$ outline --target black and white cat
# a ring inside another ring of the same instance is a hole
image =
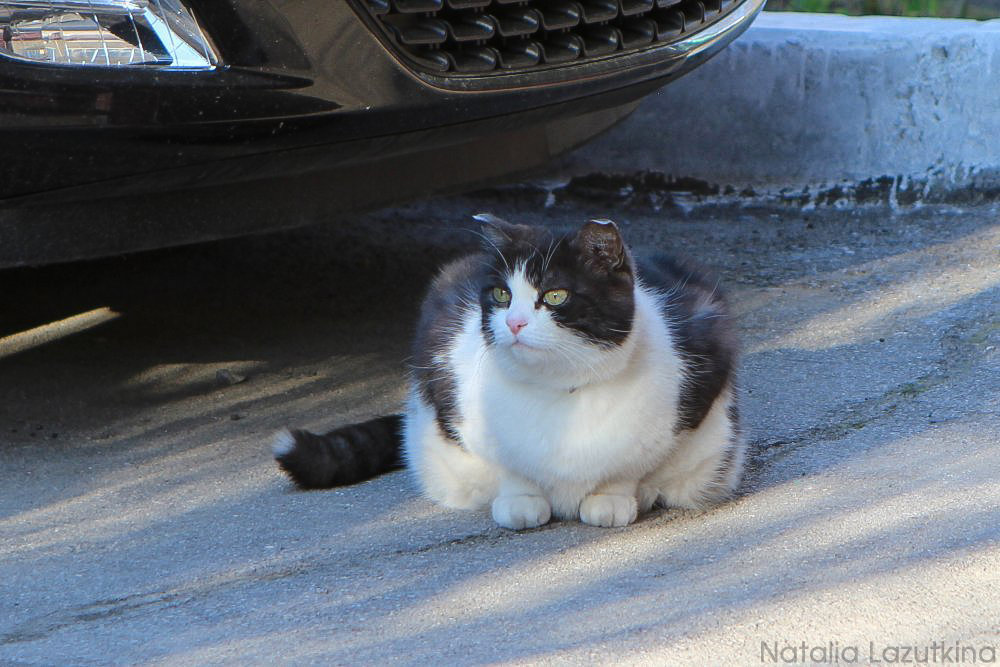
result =
[[[395,467],[404,459],[428,497],[451,508],[475,509],[490,506],[496,523],[519,530],[543,525],[553,516],[601,526],[624,526],[655,504],[697,509],[731,495],[740,479],[746,452],[739,425],[734,375],[737,351],[731,321],[716,286],[701,273],[663,255],[637,262],[612,221],[593,219],[573,234],[557,235],[544,228],[511,224],[482,213],[484,252],[448,264],[435,279],[422,306],[414,344],[412,385],[405,413],[344,427],[323,436],[291,430],[278,434],[273,451],[280,466],[304,489],[353,483]]]

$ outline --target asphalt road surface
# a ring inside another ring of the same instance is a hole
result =
[[[499,192],[427,202],[329,226],[81,264],[0,272],[0,663],[13,665],[196,664],[538,664],[579,663],[724,665],[889,663],[904,656],[1000,658],[1000,218],[994,209],[924,209],[894,217],[881,210],[779,214],[741,209],[691,211],[633,201],[563,200]],[[558,522],[520,534],[497,528],[486,513],[446,511],[420,498],[405,471],[337,491],[299,492],[280,474],[268,452],[269,435],[284,425],[322,429],[400,409],[409,339],[422,290],[437,264],[476,242],[469,214],[485,209],[518,220],[573,227],[591,216],[616,218],[634,247],[681,251],[718,270],[738,312],[744,348],[742,382],[752,458],[738,499],[707,512],[658,511],[621,530]]]

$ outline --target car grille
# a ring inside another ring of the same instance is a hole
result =
[[[520,72],[636,51],[674,41],[715,21],[739,3],[735,0],[354,0],[371,15],[386,37],[410,63],[425,70],[444,75],[480,74]]]

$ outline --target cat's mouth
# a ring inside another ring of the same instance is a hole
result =
[[[523,340],[515,338],[510,345],[511,350],[536,350],[541,349],[536,346],[526,342]]]

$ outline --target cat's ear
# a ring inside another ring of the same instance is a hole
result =
[[[628,263],[628,254],[619,230],[617,226],[613,221],[605,219],[597,219],[588,221],[579,231],[576,238],[578,246],[591,266],[611,271],[617,271],[627,267]]]
[[[491,213],[483,212],[473,215],[473,219],[482,223],[482,232],[488,242],[494,246],[498,247],[508,244],[514,239],[515,233],[515,226]]]

